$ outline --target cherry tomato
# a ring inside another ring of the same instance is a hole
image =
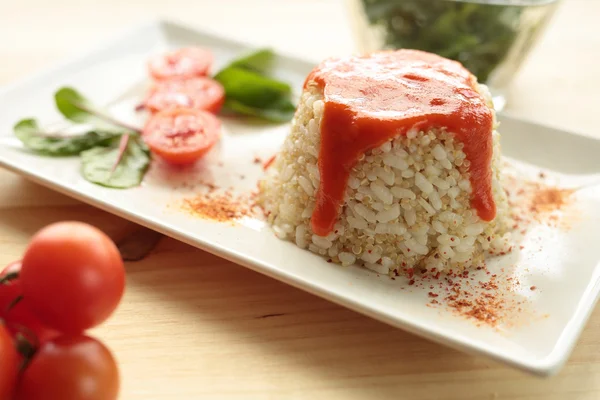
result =
[[[157,80],[172,79],[174,78],[183,79],[207,75],[214,59],[212,54],[209,50],[197,47],[187,47],[155,56],[149,60],[148,66],[150,74]]]
[[[170,108],[184,107],[205,110],[214,113],[218,113],[223,105],[225,98],[225,92],[223,86],[218,82],[212,79],[200,77],[186,80],[174,80],[157,82],[150,91],[144,103],[147,108],[152,112],[161,111]]]
[[[173,164],[189,164],[195,162],[211,149],[220,138],[220,121],[213,115],[205,111],[186,108],[178,108],[161,111],[152,116],[147,123],[143,131],[143,138],[152,151],[167,161]]]
[[[109,350],[101,342],[86,336],[62,336],[43,345],[36,354],[24,372],[18,384],[15,400],[117,400],[119,388],[119,374],[115,360]]]
[[[117,306],[124,292],[125,278],[124,266],[118,250],[109,237],[95,227],[79,222],[61,222],[47,226],[34,235],[24,255],[20,277],[25,302],[46,325],[65,333],[78,333],[102,323],[111,315]]]
[[[4,319],[7,328],[12,335],[19,333],[23,334],[29,339],[42,343],[58,335],[57,332],[44,325],[28,306],[22,300],[13,305],[14,300],[22,295],[22,290],[20,278],[11,280],[5,284],[0,286],[0,318]],[[19,273],[21,269],[21,260],[10,264],[0,273],[0,278],[14,272]],[[29,337],[32,333],[36,338]]]
[[[0,400],[8,400],[12,398],[17,380],[20,358],[14,342],[7,329],[0,323]]]

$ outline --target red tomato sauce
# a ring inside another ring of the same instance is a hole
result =
[[[472,189],[471,204],[482,220],[491,221],[495,218],[496,208],[492,193],[492,171],[491,167],[493,116],[482,95],[475,90],[476,78],[460,64],[432,54],[413,50],[399,50],[325,61],[311,72],[306,81],[305,86],[316,84],[323,89],[325,106],[321,124],[321,141],[318,160],[320,175],[320,184],[316,196],[316,206],[311,219],[312,230],[318,235],[324,236],[331,232],[338,217],[351,170],[361,155],[395,137],[406,134],[411,128],[422,130],[445,127],[464,145],[463,150],[470,163],[469,170]]]

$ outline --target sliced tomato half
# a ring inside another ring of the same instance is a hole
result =
[[[221,133],[220,121],[212,114],[206,111],[188,108],[174,108],[158,112],[149,119],[143,130],[143,138],[153,152],[168,162],[174,164],[190,164],[196,161],[206,154],[219,140]]]
[[[156,112],[171,108],[179,108],[183,107],[204,110],[214,113],[218,113],[223,105],[225,98],[225,92],[223,86],[218,82],[212,79],[204,77],[200,77],[183,80],[170,80],[157,82],[150,90],[144,104],[152,112]]]
[[[148,66],[150,74],[156,79],[160,80],[177,78],[186,79],[201,76],[206,76],[209,72],[214,60],[211,50],[198,47],[186,47],[152,57],[149,61]]]

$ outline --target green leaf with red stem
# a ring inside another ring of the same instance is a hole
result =
[[[126,134],[122,135],[119,142],[117,159],[116,159],[112,169],[111,172],[111,177],[123,158],[128,146],[130,135],[126,133]]]
[[[103,186],[121,189],[133,187],[140,184],[150,164],[150,152],[140,136],[132,133],[123,136],[119,142],[110,147],[98,147],[85,151],[81,153],[82,165],[82,173],[86,180]]]
[[[109,115],[107,112],[95,106],[82,95],[74,89],[69,87],[64,87],[55,92],[55,102],[58,109],[64,117],[72,121],[80,123],[91,123],[100,126],[106,125],[106,124],[120,127],[132,132],[140,133],[140,129],[118,120]]]
[[[98,146],[108,146],[114,138],[121,135],[123,131],[112,131],[88,130],[76,135],[69,135],[56,132],[49,133],[40,128],[36,120],[32,119],[24,119],[15,124],[13,129],[16,137],[20,140],[27,149],[43,155],[56,157],[76,155],[85,150]]]

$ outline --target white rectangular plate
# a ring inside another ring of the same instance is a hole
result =
[[[231,186],[242,193],[253,190],[262,172],[261,166],[254,163],[255,157],[266,159],[275,153],[287,133],[288,125],[252,126],[239,121],[225,120],[225,137],[207,159],[191,170],[177,171],[155,162],[141,187],[127,190],[115,190],[93,185],[80,176],[78,158],[46,158],[28,153],[12,135],[12,127],[18,119],[34,116],[47,123],[60,119],[52,105],[52,95],[59,86],[72,85],[98,104],[107,104],[123,117],[135,120],[133,108],[140,99],[148,81],[145,63],[150,55],[164,49],[192,45],[206,46],[214,51],[217,69],[251,49],[247,45],[195,31],[169,22],[156,22],[142,26],[83,56],[13,85],[0,93],[0,164],[37,182],[272,277],[390,324],[455,348],[486,355],[540,375],[553,374],[564,363],[594,306],[600,290],[600,271],[595,243],[600,231],[600,190],[592,184],[576,193],[579,220],[568,230],[553,229],[543,225],[533,226],[526,235],[523,243],[540,242],[539,246],[528,245],[506,257],[495,258],[487,264],[493,273],[503,268],[521,282],[510,295],[518,297],[523,304],[517,323],[503,323],[495,327],[481,326],[442,307],[431,307],[428,287],[409,286],[405,278],[393,280],[359,268],[343,268],[276,238],[260,219],[247,218],[235,225],[200,219],[178,209],[179,202],[199,189],[185,188],[182,182],[210,180],[223,187]],[[518,161],[520,171],[532,174],[533,167],[542,168],[562,185],[575,186],[594,181],[600,169],[595,160],[600,151],[600,141],[503,116],[500,120],[504,154]],[[298,92],[314,63],[279,55],[276,69],[280,77],[290,82]],[[474,273],[474,281],[485,278],[484,271]]]

